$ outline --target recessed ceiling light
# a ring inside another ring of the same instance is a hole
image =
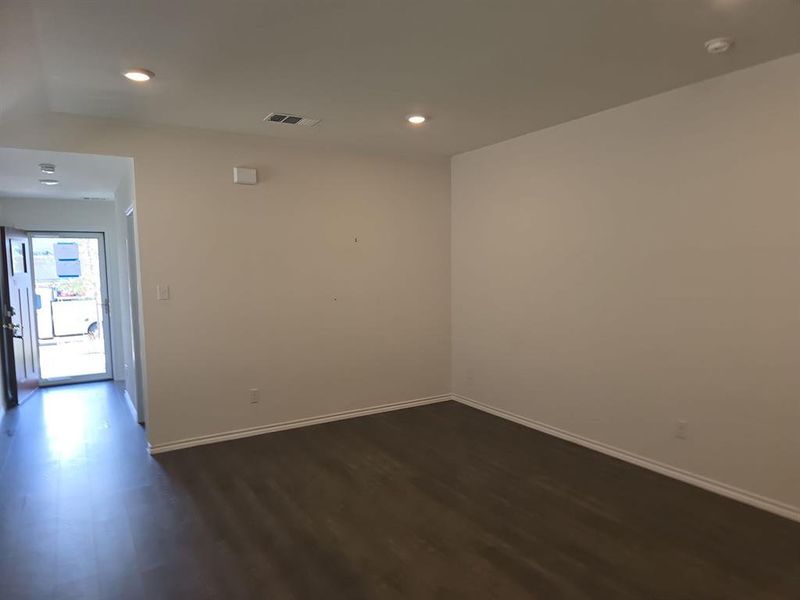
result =
[[[54,179],[39,179],[40,184],[47,186],[54,186],[59,184],[59,181]]]
[[[43,174],[54,174],[55,172],[55,165],[51,163],[42,163],[38,165],[40,169]]]
[[[415,115],[410,115],[406,117],[408,122],[414,125],[421,125],[427,121],[427,117],[417,114],[413,114]]]
[[[705,44],[706,51],[710,54],[720,54],[729,50],[733,44],[733,38],[720,37],[708,40]]]
[[[144,69],[138,68],[130,69],[124,72],[124,76],[130,80],[137,82],[146,82],[155,77],[155,73],[151,71]]]

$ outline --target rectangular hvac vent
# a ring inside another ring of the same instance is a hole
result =
[[[302,116],[285,113],[272,112],[263,119],[265,123],[279,123],[293,125],[297,125],[309,127],[313,127],[319,123],[321,119],[315,119]]]

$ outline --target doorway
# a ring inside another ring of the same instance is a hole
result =
[[[106,380],[113,378],[107,274],[106,270],[105,241],[103,233],[49,232],[30,233],[33,267],[37,337],[41,385],[48,385]]]

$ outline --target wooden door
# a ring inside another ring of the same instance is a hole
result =
[[[39,385],[39,375],[35,321],[35,295],[32,276],[32,254],[27,233],[13,228],[0,227],[2,242],[3,269],[2,288],[2,344],[7,407],[14,406],[25,400]]]

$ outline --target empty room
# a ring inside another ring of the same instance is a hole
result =
[[[0,0],[0,372],[0,599],[226,599],[328,600],[393,599],[800,600],[800,2],[791,0]]]

